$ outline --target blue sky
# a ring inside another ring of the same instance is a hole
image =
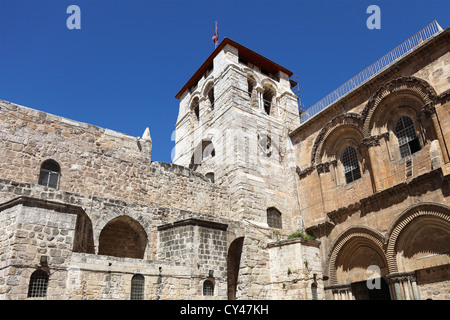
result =
[[[214,32],[214,22],[218,20],[219,40],[226,36],[261,54],[294,72],[299,77],[302,102],[309,107],[435,19],[446,29],[450,20],[450,0],[405,1],[323,0],[226,0],[190,1],[123,0],[0,0],[0,99],[135,136],[141,136],[146,127],[150,128],[153,144],[152,160],[171,162],[170,156],[174,143],[171,139],[178,112],[178,101],[174,96],[215,48],[211,38]],[[74,4],[81,8],[81,30],[70,30],[66,27],[67,7]],[[366,27],[367,7],[373,4],[381,8],[381,30],[371,30]]]

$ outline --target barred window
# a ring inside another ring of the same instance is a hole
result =
[[[343,155],[342,156],[342,162],[344,167],[344,171],[346,182],[347,184],[361,178],[361,174],[359,165],[355,148],[353,147],[347,147],[344,151]]]
[[[143,300],[144,298],[145,277],[141,274],[136,274],[132,277],[131,284],[131,293],[130,300]]]
[[[206,296],[213,296],[214,294],[214,284],[209,280],[205,280],[203,284],[203,295]]]
[[[28,293],[28,297],[46,297],[47,293],[48,281],[48,274],[42,270],[37,270],[31,275],[30,279]]]
[[[420,150],[421,149],[420,145],[414,126],[413,122],[410,118],[406,116],[402,116],[397,122],[395,128],[395,133],[397,137],[399,145],[400,153],[402,158],[406,157]]]
[[[42,163],[40,170],[40,174],[39,177],[38,184],[48,187],[53,188],[58,188],[59,181],[60,175],[60,167],[58,163],[52,160],[47,160]]]
[[[275,208],[271,208],[267,209],[267,220],[268,226],[273,228],[277,228],[281,229],[282,227],[282,223],[281,212],[280,212]]]

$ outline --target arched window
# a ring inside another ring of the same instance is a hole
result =
[[[344,167],[344,171],[346,182],[347,184],[361,178],[361,174],[359,165],[355,148],[353,147],[347,147],[344,151],[343,155],[342,156],[342,162]]]
[[[143,300],[144,298],[145,277],[141,274],[136,274],[132,277],[131,284],[131,289],[130,300]]]
[[[256,84],[256,82],[254,78],[250,76],[247,76],[248,92],[250,98],[252,95],[253,89],[255,88]]]
[[[47,160],[42,163],[40,170],[40,173],[39,177],[38,184],[48,187],[53,188],[58,188],[59,181],[60,175],[60,167],[58,163],[56,161],[52,160]]]
[[[400,153],[402,158],[406,157],[420,150],[421,148],[414,126],[413,122],[410,118],[406,116],[402,116],[397,122],[395,126],[395,133],[397,137],[399,145]]]
[[[48,281],[48,274],[42,270],[37,270],[32,273],[30,279],[28,291],[28,297],[46,297],[47,293]]]
[[[269,115],[270,115],[271,111],[272,102],[274,95],[274,94],[273,90],[267,87],[264,88],[263,97],[263,104],[265,112]]]
[[[213,296],[214,294],[214,286],[213,282],[209,280],[205,280],[203,284],[203,295],[206,296]]]
[[[200,113],[199,104],[199,100],[197,96],[193,101],[191,105],[191,111],[194,112],[197,121],[198,119],[199,121]]]
[[[214,88],[215,87],[211,86],[207,94],[209,102],[210,102],[211,109],[214,109],[214,103],[215,99],[214,94]]]
[[[272,208],[267,209],[267,220],[268,226],[273,228],[277,228],[281,229],[282,227],[282,223],[281,212],[280,212],[275,208],[272,207]]]

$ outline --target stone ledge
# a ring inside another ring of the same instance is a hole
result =
[[[157,230],[160,231],[178,227],[183,226],[190,226],[188,225],[198,226],[226,231],[228,226],[229,225],[221,223],[210,221],[203,220],[199,219],[192,218],[188,219],[187,219],[168,224],[162,225],[157,227]]]
[[[294,244],[299,243],[303,245],[318,247],[320,246],[321,242],[317,240],[308,239],[300,238],[295,238],[293,239],[289,239],[268,243],[267,246],[269,248],[277,247]]]
[[[23,205],[31,207],[37,207],[42,208],[51,209],[58,212],[77,214],[83,212],[84,214],[84,210],[80,207],[68,204],[40,199],[30,197],[22,196],[13,199],[4,203],[0,204],[0,211],[19,205]]]

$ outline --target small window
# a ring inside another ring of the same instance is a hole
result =
[[[214,183],[214,173],[212,172],[207,172],[209,173],[205,173],[207,174],[205,175],[207,179],[209,179],[211,183]]]
[[[420,150],[421,148],[414,126],[413,122],[410,118],[406,116],[402,116],[397,122],[395,128],[395,133],[397,137],[399,145],[400,153],[402,158],[406,157]]]
[[[28,293],[28,297],[46,297],[47,293],[48,281],[48,274],[42,270],[37,270],[31,275],[30,279]]]
[[[262,154],[268,156],[266,157],[270,157],[272,153],[272,144],[270,136],[263,134],[260,137],[259,133],[257,137],[259,147],[261,151]]]
[[[215,157],[215,149],[213,144],[212,141],[207,140],[203,140],[202,143],[202,159],[204,159],[208,157]]]
[[[267,210],[267,222],[269,227],[273,228],[277,228],[281,229],[282,227],[282,223],[281,212],[274,208],[270,208],[268,209]]]
[[[213,296],[214,294],[214,286],[213,282],[209,280],[205,280],[203,284],[203,295],[206,296]]]
[[[132,278],[131,283],[131,291],[130,300],[142,300],[144,299],[144,295],[145,279],[143,275],[139,274],[135,274]]]
[[[346,182],[347,184],[361,178],[361,174],[359,165],[355,148],[353,147],[347,147],[344,151],[343,155],[342,156],[342,162],[344,167],[344,171]]]
[[[39,177],[38,184],[48,187],[53,188],[58,188],[60,173],[60,167],[58,163],[52,160],[47,160],[42,163]]]

